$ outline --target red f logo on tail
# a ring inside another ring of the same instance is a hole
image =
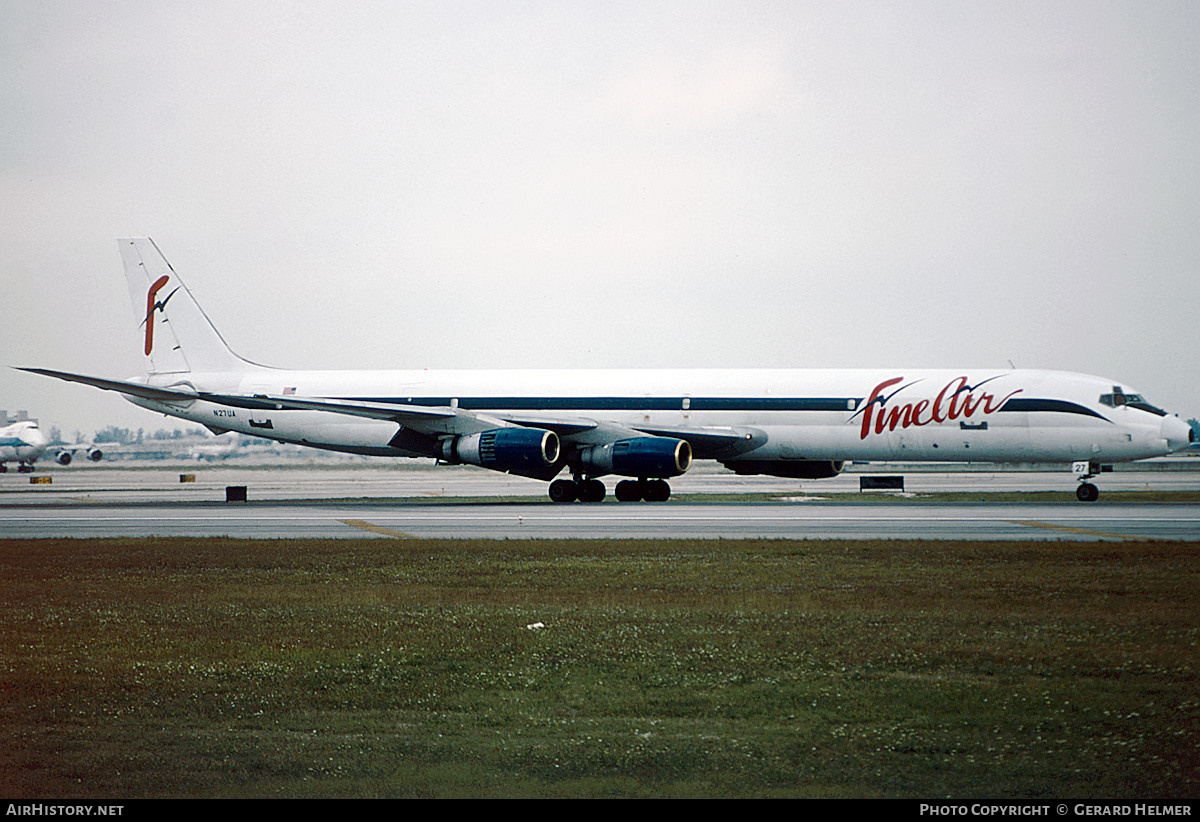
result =
[[[169,275],[164,275],[151,285],[147,293],[147,303],[145,323],[145,355],[150,356],[153,346],[154,310],[164,308],[167,300],[163,300],[160,304],[156,299],[158,292],[165,287],[169,280]]]

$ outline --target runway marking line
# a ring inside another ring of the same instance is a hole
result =
[[[415,535],[372,524],[363,520],[349,519],[341,519],[340,522],[357,529],[389,537],[400,539],[417,539]]]
[[[1009,520],[1010,523],[1022,525],[1037,528],[1041,528],[1088,535],[1106,537],[1125,540],[1138,540],[1144,538],[1134,536],[1061,525],[1037,521],[1015,520]]]

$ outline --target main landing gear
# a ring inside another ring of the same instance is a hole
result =
[[[19,473],[33,473],[35,470],[33,464],[25,461],[19,461],[18,470]],[[9,470],[4,463],[0,463],[0,473],[5,473]]]
[[[670,485],[663,479],[640,479],[638,480],[625,480],[618,483],[615,492],[618,501],[627,502],[645,501],[650,502],[660,502],[667,501],[670,496]]]
[[[588,503],[602,501],[606,495],[606,489],[602,481],[594,479],[556,480],[550,484],[548,492],[551,500],[557,503],[566,503],[576,501]],[[666,501],[670,496],[670,485],[663,479],[640,479],[638,480],[624,480],[618,483],[615,490],[617,500],[623,502],[634,502],[638,501],[657,502]]]
[[[575,480],[559,479],[550,484],[548,492],[551,500],[557,503],[566,503],[575,501],[586,502],[599,502],[603,500],[606,494],[605,485],[597,479]]]

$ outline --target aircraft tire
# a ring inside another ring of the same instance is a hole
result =
[[[1097,487],[1090,483],[1085,482],[1080,484],[1077,488],[1076,494],[1079,501],[1084,502],[1093,502],[1097,500],[1099,496],[1099,491]]]
[[[652,502],[664,502],[669,499],[671,492],[669,484],[665,480],[659,479],[647,481],[643,493],[645,501]]]
[[[618,483],[615,489],[615,494],[618,501],[623,502],[637,502],[642,500],[643,496],[643,491],[640,483],[632,480],[625,480]]]
[[[572,480],[560,479],[552,482],[549,487],[548,494],[551,500],[556,503],[568,503],[576,500],[578,495],[578,488],[576,483]]]
[[[579,488],[578,497],[579,501],[587,503],[595,503],[600,502],[606,497],[606,489],[604,485],[600,480],[594,479],[590,479],[579,483]]]

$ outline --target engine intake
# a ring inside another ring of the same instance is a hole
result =
[[[539,478],[555,467],[560,455],[560,443],[556,434],[550,430],[512,427],[490,430],[445,441],[442,445],[442,459],[450,463],[466,463],[498,471]]]
[[[687,471],[692,462],[692,450],[688,441],[664,437],[637,437],[582,449],[580,453],[580,463],[584,470],[595,475],[606,474],[643,478],[664,478],[677,476]]]

